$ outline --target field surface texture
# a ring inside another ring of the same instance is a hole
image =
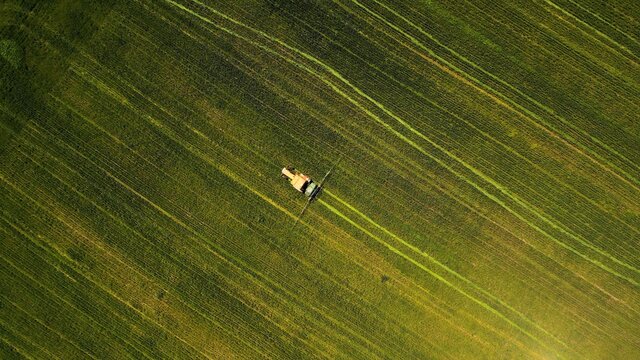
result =
[[[640,2],[629,0],[335,0],[331,1],[255,0],[4,1],[0,10],[0,358],[71,359],[329,358],[378,359],[640,359]],[[306,199],[279,176],[282,166],[291,165],[318,180],[340,158],[323,191],[296,226],[292,226]]]

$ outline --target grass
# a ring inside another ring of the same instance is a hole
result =
[[[340,0],[335,2],[166,0],[161,2],[13,1],[0,5],[1,142],[0,149],[0,358],[563,358],[635,358],[640,356],[640,223],[639,54],[637,6],[629,2],[552,1],[510,2]],[[294,230],[292,225],[305,200],[277,176],[289,163],[318,179],[344,153],[325,190]]]

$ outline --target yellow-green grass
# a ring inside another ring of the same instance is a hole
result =
[[[90,1],[9,1],[0,6],[2,106],[0,136],[0,357],[35,358],[618,358],[640,358],[640,50],[637,7],[633,2],[545,1],[212,1],[189,0],[88,2]],[[306,200],[277,175],[289,163],[318,179],[342,156],[323,193],[294,229],[292,225]]]

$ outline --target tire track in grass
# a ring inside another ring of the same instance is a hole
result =
[[[442,268],[448,273],[479,291],[484,295],[497,302],[509,310],[515,313],[529,324],[534,326],[566,347],[567,345],[542,328],[520,312],[482,288],[436,259],[427,253],[421,250],[380,225],[348,203],[340,198],[329,190],[325,189],[323,191],[332,198],[336,200],[341,204],[359,216],[367,222],[410,249],[417,254],[423,257]]]
[[[472,319],[476,322],[481,326],[494,333],[499,336],[502,336],[516,344],[523,349],[527,351],[533,351],[521,342],[508,334],[500,331],[488,324],[482,321],[471,314],[467,312],[467,316]],[[433,293],[416,282],[411,281],[412,285],[419,289],[422,293],[435,297]],[[338,227],[344,235],[352,238],[356,241],[360,241],[357,238]],[[328,225],[335,227],[337,226],[332,222],[323,218],[322,220]],[[311,226],[305,220],[301,220],[301,222],[310,227]]]
[[[169,287],[159,279],[154,277],[145,268],[138,268],[130,263],[131,259],[126,256],[127,260],[115,255],[113,252],[107,249],[98,241],[93,240],[87,237],[83,232],[79,232],[69,223],[54,213],[54,211],[31,197],[27,197],[23,194],[23,199],[26,198],[51,217],[55,219],[71,232],[81,237],[90,244],[99,249],[110,258],[123,265],[128,270],[133,272],[138,276],[144,279],[146,282],[158,287],[160,291],[169,292],[174,289]],[[184,301],[180,297],[176,297],[175,300],[186,308],[192,311],[197,316],[199,316],[207,322],[211,322],[211,319],[203,316],[196,311],[194,311],[192,306]],[[30,194],[38,197],[39,201],[43,201],[42,194]],[[216,321],[211,323],[217,327],[222,325]],[[71,266],[72,268],[77,270],[75,266]],[[72,168],[67,170],[73,172]],[[68,259],[69,262],[73,262],[73,260]],[[57,248],[56,250],[60,252]]]
[[[489,312],[508,323],[510,325],[547,349],[553,351],[558,357],[563,358],[559,353],[536,336],[516,323],[500,312],[481,300],[476,298],[467,292],[457,287],[452,283],[440,275],[431,270],[421,263],[415,260],[398,249],[385,241],[354,221],[322,199],[318,199],[317,202],[325,207],[333,213],[384,246],[389,250],[396,254],[451,288]],[[554,337],[556,341],[568,349],[566,344]],[[546,333],[546,330],[541,330]]]
[[[81,115],[77,110],[56,97],[52,95],[56,101],[66,107],[76,115],[89,123],[108,136],[117,143],[126,147],[130,151],[155,168],[171,178],[166,172],[159,168],[130,148],[122,141],[91,120]],[[108,87],[102,83],[96,83],[96,79],[90,80],[86,79],[86,71],[78,66],[78,69],[72,69],[73,72],[80,76],[85,80],[87,80],[99,89],[108,93],[131,108],[129,101],[123,96],[108,89]],[[161,105],[153,101],[147,97],[138,90],[130,85],[126,85],[130,88],[137,94],[144,97],[147,101],[175,119],[178,119]],[[275,207],[284,212],[290,217],[294,217],[294,215],[271,200],[266,198],[262,199],[268,202]],[[265,157],[258,153],[256,153],[244,144],[239,142],[236,138],[232,138],[234,141],[261,158],[262,160],[267,161]],[[192,131],[205,140],[210,141],[208,137],[196,129],[188,125],[185,125]],[[156,126],[159,126],[160,122],[154,121],[151,123]],[[237,177],[232,180],[239,180]],[[192,111],[192,110],[186,107],[187,110]],[[228,176],[230,174],[224,174]]]
[[[424,309],[428,312],[436,316],[446,323],[452,328],[467,337],[467,340],[478,342],[483,348],[490,348],[490,343],[481,339],[470,332],[469,329],[457,322],[450,309],[443,309],[447,305],[427,289],[412,280],[408,280],[411,285],[408,285],[396,278],[395,280],[403,283],[405,293],[400,294],[418,307]],[[456,311],[457,316],[463,316],[470,319],[491,334],[500,337],[504,338],[512,342],[526,351],[532,351],[524,345],[524,344],[507,333],[503,332],[475,317],[468,312],[458,308]],[[358,266],[368,269],[371,264],[363,264],[351,258]],[[442,349],[437,343],[434,343],[428,339],[423,339],[423,341],[428,341],[430,346]],[[311,225],[303,220],[301,222],[310,229],[314,230]],[[343,231],[343,236],[352,238],[356,240],[353,236]],[[324,220],[327,226],[336,226],[332,222]],[[408,294],[412,290],[418,288],[418,294]],[[444,357],[451,358],[449,354],[443,351]],[[440,302],[435,305],[431,302],[435,300]],[[399,353],[394,353],[394,356],[399,356]],[[428,299],[426,304],[424,299]],[[414,331],[408,330],[414,333]]]
[[[276,167],[278,165],[270,161],[263,156],[260,155],[262,154],[257,153],[248,147],[246,147],[246,150],[254,153],[254,155],[260,158],[264,161],[273,165]],[[508,337],[508,335],[502,334],[501,334],[497,331],[493,329],[490,329],[490,331],[493,331],[509,338],[509,340],[513,341],[519,344],[519,346],[524,346],[516,340],[512,338]],[[312,226],[303,220],[300,221],[305,224],[310,230],[315,231],[315,229],[311,227]],[[429,291],[421,286],[417,284],[415,284],[416,286],[426,293],[429,293]],[[479,320],[474,318],[474,320],[478,322],[481,326],[485,327],[489,327],[483,323]],[[236,141],[238,140],[233,139]]]
[[[303,24],[310,31],[312,31],[320,35],[326,40],[341,48],[341,49],[364,63],[376,71],[418,97],[432,105],[439,110],[456,119],[464,123],[468,126],[479,132],[483,136],[496,143],[514,155],[530,164],[540,171],[544,171],[545,170],[507,145],[494,138],[494,137],[478,128],[469,121],[453,113],[442,105],[428,98],[422,93],[416,90],[403,82],[398,80],[374,64],[368,62],[364,59],[339,43],[333,40],[301,19],[290,13],[284,12],[291,17],[295,17],[297,21]],[[546,172],[544,173],[546,174],[562,184],[587,200],[593,202],[593,200],[578,192],[574,189]],[[257,73],[255,73],[257,78],[261,76]],[[593,205],[598,206],[600,209],[599,205],[594,203]]]
[[[108,211],[97,204],[81,193],[75,188],[63,180],[58,177],[50,171],[28,155],[24,153],[23,155],[28,158],[54,178],[66,186],[86,201],[94,206],[117,223],[123,226],[128,230],[132,232],[137,236],[154,246],[154,243],[116,217]],[[220,327],[224,331],[225,328],[219,323],[214,321],[209,317],[196,310],[195,308],[191,307],[192,310]],[[43,206],[27,194],[23,192],[18,188],[14,187],[16,191],[22,194],[25,198],[29,199],[39,207]],[[172,257],[161,251],[159,251],[166,255],[178,265],[182,266],[183,264]],[[268,357],[256,349],[252,349],[257,353],[261,353],[264,357]],[[245,343],[246,346],[252,347],[251,343]],[[239,341],[244,342],[243,338],[241,336]],[[60,160],[54,157],[55,161],[60,161]],[[68,170],[74,172],[69,167]],[[186,302],[185,305],[190,306]],[[77,151],[71,147],[72,150]],[[193,273],[197,273],[195,270]]]
[[[46,324],[40,319],[10,299],[5,294],[0,294],[1,297],[10,305],[44,328],[49,332],[56,335],[60,339],[69,344],[74,348],[84,354],[88,358],[97,359],[98,354],[94,355],[88,350],[82,347],[71,338],[59,331]],[[34,282],[34,284],[29,284],[25,279],[21,279],[25,287],[40,287],[48,292],[52,294],[62,302],[77,310],[77,308],[69,303],[51,289],[27,274],[15,264],[6,258],[0,255],[0,260],[4,261],[11,267],[18,272]],[[86,319],[92,320],[87,323],[95,330],[100,331],[92,325],[97,323],[103,330],[107,330],[88,314],[78,310]],[[114,335],[122,341],[122,345],[130,347],[137,351],[141,354],[146,357],[145,353],[118,336]],[[4,223],[8,223],[4,217],[0,216],[0,218]],[[6,234],[8,231],[2,226],[1,228]],[[68,278],[68,274],[62,274]],[[135,358],[131,354],[129,358]],[[47,349],[42,351],[48,352]],[[36,345],[41,349],[40,345]],[[60,272],[60,269],[55,269]],[[16,275],[15,272],[11,274]],[[28,340],[29,342],[34,343]]]
[[[277,167],[278,166],[274,163],[265,158],[261,154],[257,153],[248,147],[245,146],[246,150],[252,152],[255,156],[259,157],[264,161],[270,163],[275,166]],[[598,325],[594,324],[588,320],[583,318],[580,316],[577,317],[595,328],[605,333]],[[236,140],[235,140],[236,142],[238,141]]]
[[[255,193],[257,195],[281,211],[285,211],[287,215],[293,218],[296,218],[296,215],[289,212],[285,209],[283,209],[267,197],[259,193]],[[427,290],[423,288],[418,285],[423,291],[428,292]],[[519,342],[513,339],[509,339],[511,340],[517,343]],[[256,191],[251,189],[249,190],[256,192]],[[311,226],[307,224],[303,221],[307,226]],[[259,154],[255,154],[260,157]],[[264,159],[262,160],[269,161],[265,159]],[[478,321],[480,320],[475,319]],[[522,344],[519,345],[522,346]],[[505,334],[500,334],[503,335]]]
[[[553,58],[567,64],[571,64],[573,69],[582,74],[592,76],[591,71],[599,77],[598,84],[605,83],[609,86],[618,86],[621,81],[620,77],[608,71],[603,67],[598,65],[598,61],[587,55],[581,53],[548,32],[539,32],[550,29],[546,24],[531,18],[532,14],[521,6],[513,8],[514,4],[510,3],[487,8],[471,0],[463,0],[468,6],[472,7],[484,17],[509,29],[511,36],[527,42],[531,49],[537,49],[544,52],[547,59]],[[622,80],[625,89],[639,90],[638,85]],[[536,41],[530,41],[528,33],[536,32]],[[629,102],[633,102],[623,93],[618,92],[618,96]],[[509,45],[515,46],[518,40],[511,41]],[[568,55],[568,59],[563,59],[562,54]],[[492,31],[493,36],[497,35],[497,31]],[[416,9],[410,9],[415,13]],[[583,66],[577,68],[577,64]],[[632,67],[632,62],[628,61]],[[488,23],[485,27],[490,26]]]
[[[0,319],[0,344],[5,345],[2,347],[0,347],[0,354],[4,353],[3,349],[12,353],[16,353],[20,355],[22,359],[35,359],[26,352],[25,353],[24,343],[19,345],[16,344],[11,340],[4,336],[9,334],[5,323]],[[48,353],[41,348],[35,349],[48,355],[47,359],[59,359],[59,357],[56,357]],[[14,335],[24,342],[29,342],[25,338],[20,335],[16,334]],[[28,344],[34,346],[33,342]],[[30,352],[33,353],[33,349],[32,348]]]
[[[0,259],[5,261],[9,266],[18,271],[23,277],[24,287],[41,288],[47,293],[51,294],[50,298],[58,299],[61,303],[65,304],[83,316],[85,323],[95,331],[101,333],[110,331],[103,324],[92,315],[82,310],[77,306],[73,304],[52,289],[46,286],[29,274],[23,269],[7,258],[0,255]],[[85,354],[88,358],[96,359],[99,354],[93,354],[88,350],[83,348],[69,337],[45,324],[35,316],[11,301],[11,300],[5,297],[6,300],[10,302],[21,311],[53,333],[57,334],[60,338],[68,342],[73,346]],[[148,354],[132,344],[129,341],[114,333],[111,333],[114,340],[118,341],[128,351],[132,351],[141,355],[146,358],[152,359]],[[72,283],[78,282],[73,278],[64,270],[58,266],[55,266],[41,256],[35,253],[31,250],[27,250],[32,254],[35,254],[44,263],[55,269],[59,273]],[[10,226],[14,231],[18,231],[16,225],[7,220],[4,216],[0,215],[0,220]],[[31,285],[25,278],[32,281]],[[130,355],[131,359],[137,357]]]
[[[354,101],[348,95],[331,83],[326,81],[322,76],[300,64],[295,64],[317,76],[331,87],[337,92],[344,96],[363,111],[371,116],[376,120],[378,120],[386,127],[390,129],[397,135],[413,146],[417,148],[426,155],[432,157],[413,142],[405,137],[401,134],[393,129],[388,125],[383,122],[368,110],[364,108],[358,103]],[[553,240],[558,243],[562,246],[571,250],[587,260],[593,262],[600,267],[633,282],[633,280],[625,277],[622,275],[609,268],[605,265],[599,262],[595,261],[578,252],[576,250],[569,246],[552,237],[542,229],[528,222],[531,225],[537,230],[542,232]],[[262,48],[266,51],[279,55],[273,51],[261,45],[255,43],[238,34],[234,33],[227,29],[221,28],[225,31],[233,35],[241,38],[254,44],[254,45]],[[196,14],[196,16],[203,18],[206,21],[217,27],[214,23],[200,15]],[[508,211],[511,208],[505,207],[504,203],[498,200],[499,204],[506,208]],[[527,221],[522,216],[516,213],[515,215],[519,217],[522,220]],[[280,55],[282,57],[286,60],[290,62],[295,62],[292,60],[287,58]],[[451,169],[440,161],[438,162],[449,169]],[[335,76],[335,72],[333,69],[328,70],[333,72]],[[488,194],[481,189],[486,195],[493,196]],[[311,57],[307,54],[303,54],[307,57]],[[291,48],[287,45],[282,45],[286,47]],[[187,9],[186,11],[194,13]],[[470,183],[471,186],[476,184]],[[358,91],[357,87],[354,91]],[[376,101],[370,98],[373,102]],[[300,51],[297,49],[293,51]],[[465,179],[468,183],[470,181]],[[273,41],[279,41],[278,39]],[[342,81],[343,78],[340,77]],[[336,76],[340,76],[339,74]],[[366,93],[364,96],[366,97]],[[477,186],[473,186],[477,188]]]
[[[503,226],[476,209],[471,205],[468,204],[463,200],[457,197],[448,191],[436,185],[431,184],[434,186],[441,192],[445,194],[452,199],[459,203],[468,210],[494,225],[525,244],[536,252],[544,256],[548,256],[541,252],[530,243],[524,240]],[[577,274],[575,274],[588,284],[602,292],[609,297],[619,302],[626,307],[635,312],[631,307],[605,290]],[[548,270],[545,269],[548,274],[558,280],[564,281],[565,280],[558,277]],[[418,165],[407,165],[407,171],[418,168]],[[552,258],[549,257],[552,261],[556,263],[564,269],[568,269],[564,266]],[[429,182],[431,181],[423,177],[420,179]],[[389,198],[388,201],[394,201],[394,198]],[[386,196],[383,192],[380,196]]]
[[[608,272],[627,281],[636,286],[640,286],[636,280],[622,274],[599,261],[591,258],[587,255],[581,253],[573,247],[556,238],[543,229],[528,220],[518,212],[512,209],[510,206],[488,191],[445,163],[440,159],[432,155],[419,145],[383,121],[376,115],[367,110],[355,100],[351,99],[348,95],[332,85],[330,85],[338,92],[345,96],[363,111],[386,128],[395,135],[419,151],[419,152],[435,161],[440,165],[510,212],[515,216],[559,245]],[[434,142],[394,114],[384,108],[381,104],[370,98],[368,98],[382,109],[385,113],[399,122],[406,128],[418,136],[462,165],[476,175],[490,184],[506,196],[532,213],[547,224],[592,250],[608,258],[614,262],[627,268],[640,274],[640,270],[614,257],[603,250],[580,238],[566,230],[564,226],[556,224],[524,201],[510,193],[507,189],[465,162],[460,158]]]
[[[263,200],[267,202],[271,205],[275,207],[289,216],[293,218],[295,218],[295,214],[289,212],[274,201],[266,196],[260,193],[256,194]],[[228,177],[230,177],[235,181],[239,181],[240,177],[233,177],[235,176],[228,174],[224,174]],[[234,218],[237,221],[244,225],[246,225],[245,223],[241,221]],[[302,260],[296,257],[294,257],[294,258],[299,261],[303,261]],[[142,160],[149,162],[146,159],[142,158]],[[276,324],[275,325],[279,327],[279,326],[280,325]],[[254,229],[249,229],[252,230]]]
[[[236,174],[229,168],[212,160],[206,155],[193,146],[180,140],[176,136],[169,133],[167,129],[163,129],[163,133],[177,143],[181,145],[187,150],[205,162],[250,191],[255,195],[284,213],[294,220],[297,216],[286,209],[267,196],[261,193],[245,182],[242,177]],[[375,344],[371,342],[366,338],[359,334],[339,320],[334,318],[320,309],[309,303],[309,307],[322,315],[331,322],[340,326],[350,334],[365,342],[369,346],[376,349],[384,354],[384,350],[380,348]],[[303,303],[297,296],[267,277],[258,270],[254,269],[252,270],[273,286],[284,292],[299,302]],[[224,250],[220,249],[221,254],[234,258]],[[249,267],[243,260],[235,259],[247,268]],[[189,229],[200,237],[201,236],[189,227]],[[371,350],[365,347],[365,350],[369,351]]]
[[[277,203],[267,196],[260,193],[253,193],[263,200],[293,219],[297,219],[297,215],[288,211]],[[277,167],[278,165],[270,161],[260,154],[254,151],[249,147],[232,137],[231,137],[233,141],[242,146],[248,151],[253,153],[256,157],[261,158],[264,162],[269,163]],[[342,283],[337,281],[322,271],[316,270],[321,274],[319,275],[326,278],[330,281],[341,287],[345,287]],[[309,268],[313,268],[312,264],[292,254],[288,255],[303,265]],[[369,301],[353,291],[351,288],[347,287],[347,290],[359,297],[361,301],[371,305]],[[319,235],[323,236],[326,234],[319,233],[303,220],[301,222],[307,226],[309,230],[316,232]],[[256,230],[250,227],[246,223],[239,221],[244,225],[248,227],[249,230],[257,234],[259,234]],[[207,141],[211,142],[211,140],[200,132],[198,135]],[[407,329],[405,330],[417,336],[418,334],[411,330]],[[394,319],[388,319],[386,320],[395,323]],[[366,270],[361,263],[357,265]],[[196,133],[197,129],[191,129]],[[236,179],[232,177],[233,181],[237,181]],[[228,174],[224,174],[230,177]],[[228,154],[230,156],[234,155]],[[347,255],[343,253],[343,255]]]
[[[475,209],[471,207],[463,201],[459,200],[463,206],[464,206],[481,217],[497,226],[501,229],[505,231],[512,236],[528,245],[530,247],[537,252],[540,251],[527,242],[517,236],[510,231],[486,216],[479,212]],[[609,297],[619,302],[633,312],[638,313],[633,308],[629,307],[629,305],[612,295],[605,290],[598,286],[592,283],[588,280],[577,274],[581,279],[597,289],[602,292]],[[564,280],[556,276],[551,272],[550,273],[547,269],[547,273],[558,280],[565,281]],[[557,260],[550,259],[553,261],[557,263]],[[558,263],[562,267],[566,269],[567,268]],[[441,191],[447,192],[442,189],[438,189]],[[585,321],[590,322],[586,318]],[[449,196],[453,196],[450,193]]]
[[[269,198],[261,194],[257,196],[266,202],[275,207],[279,210],[283,212],[288,216],[294,218],[295,214],[291,213],[287,210]],[[247,151],[253,152],[256,156],[260,158],[264,161],[273,165],[275,164],[269,161],[264,157],[260,154],[255,152],[251,149],[245,145],[240,143],[240,145],[244,146]],[[124,144],[121,140],[118,139],[113,135],[107,132],[96,124],[87,119],[86,120],[91,122],[95,126],[119,143]],[[312,268],[309,263],[298,257],[291,255],[294,259],[302,264]],[[333,279],[329,278],[326,274],[321,273],[321,275],[340,286],[344,286],[341,283],[337,282]],[[129,150],[135,153],[144,161],[154,166],[154,165],[131,149]],[[198,132],[198,135],[208,141],[212,141],[205,135]],[[366,299],[363,298],[360,300],[369,303]],[[249,231],[250,230],[254,232],[256,230],[249,227]],[[239,143],[237,139],[233,138],[234,142]],[[164,173],[164,170],[158,169],[160,171]],[[241,222],[242,224],[246,226],[245,222]],[[410,331],[416,335],[412,330],[406,330]],[[192,129],[193,131],[197,131],[196,129]],[[171,178],[168,174],[164,174]]]
[[[254,154],[255,155],[262,158],[263,160],[271,163],[270,161],[266,159],[258,153],[253,152],[250,148],[247,147],[247,151],[252,151]],[[599,290],[604,292],[604,293],[620,302],[620,300],[616,298],[612,295],[608,293],[604,290],[600,288],[598,288]],[[591,324],[588,320],[584,319],[583,320],[595,327],[599,329],[600,328],[596,325],[594,324]],[[586,279],[582,279],[584,280],[588,282]],[[450,196],[451,196],[451,194],[447,194]],[[275,165],[276,167],[278,166],[276,165]],[[580,315],[579,318],[581,318]],[[501,226],[500,228],[502,228]],[[553,275],[552,273],[551,275]],[[625,303],[624,305],[626,305]]]
[[[289,217],[294,218],[295,218],[295,214],[293,214],[268,198],[259,193],[255,195],[257,195],[263,199],[264,200],[268,202],[279,210],[285,212]],[[274,163],[265,158],[258,153],[253,152],[255,155],[259,157],[264,161],[268,162],[274,165]],[[227,175],[232,177],[232,178],[237,181],[240,179],[229,174],[227,174]],[[251,149],[247,148],[247,150],[252,151]],[[158,106],[160,105],[156,104],[154,105]],[[94,126],[98,126],[95,123]],[[104,128],[100,130],[104,131]],[[109,136],[113,137],[113,134]],[[86,119],[84,120],[91,121],[87,119]]]
[[[27,337],[22,332],[11,327],[9,323],[5,322],[6,318],[0,318],[0,334],[7,335],[12,335],[20,341],[25,343],[33,347],[37,350],[53,358],[59,358],[59,357],[51,353],[50,349],[46,349],[32,339]],[[4,294],[0,293],[0,297],[4,298],[2,305],[5,306],[8,304],[19,311],[13,313],[23,313],[28,318],[37,323],[49,332],[56,335],[64,341],[83,353],[83,349],[77,347],[77,345],[72,342],[67,338],[45,324],[39,319],[26,312],[20,307],[14,303]],[[0,230],[7,236],[11,235],[4,227],[0,227]],[[19,346],[12,344],[16,349],[23,349]],[[10,342],[12,341],[1,336],[0,338],[4,339]]]
[[[629,88],[636,91],[640,88],[636,79],[629,71],[621,71],[618,67],[607,62],[605,58],[596,51],[590,51],[583,42],[584,37],[591,40],[594,46],[600,45],[600,49],[605,48],[620,55],[616,60],[621,60],[631,64],[632,67],[637,68],[638,64],[607,44],[602,42],[559,13],[555,11],[553,7],[543,7],[546,15],[553,17],[554,22],[550,22],[547,24],[539,23],[538,27],[545,33],[546,37],[567,50],[566,52],[574,55],[574,58],[585,65],[590,65],[603,72],[608,75],[607,77],[620,81]],[[526,13],[522,14],[533,22],[539,22],[534,14]],[[637,168],[637,164],[631,162],[630,164]],[[577,35],[583,36],[576,41]],[[572,34],[572,32],[577,32],[583,34]],[[637,105],[634,101],[633,105]]]
[[[523,207],[548,225],[593,251],[619,265],[640,274],[640,270],[618,259],[553,222],[530,206],[528,203],[517,197],[502,186],[417,130],[377,101],[352,84],[338,72],[318,59],[261,31],[248,26],[196,0],[193,2],[230,22],[242,27],[267,39],[317,65],[388,116],[396,121],[406,129],[449,157],[486,182],[519,205]],[[497,197],[433,155],[385,122],[379,117],[324,76],[316,71],[264,45],[255,42],[199,14],[172,0],[165,0],[166,2],[231,35],[239,38],[294,65],[299,67],[315,76],[393,134],[461,179],[535,229],[557,244],[605,271],[636,286],[640,286],[638,281],[615,270],[602,262],[580,252],[572,246],[556,238],[540,227],[534,224]]]
[[[640,181],[633,176],[593,151],[589,148],[567,133],[562,131],[543,119],[532,111],[512,100],[507,96],[490,87],[445,59],[439,56],[432,50],[428,48],[420,41],[385,18],[366,7],[357,0],[350,0],[365,11],[402,35],[428,54],[443,64],[426,57],[400,41],[399,43],[421,56],[458,80],[462,80],[461,76],[467,77],[464,82],[491,98],[499,104],[529,120],[536,126],[575,150],[580,154],[584,155],[593,162],[635,188],[639,189]],[[532,98],[515,87],[471,61],[467,58],[439,41],[435,37],[395,11],[377,0],[372,0],[419,32],[467,64],[505,86],[543,110],[548,114],[557,119],[563,124],[587,137],[594,142],[626,162],[629,166],[640,170],[639,166],[612,148],[560,116],[553,110]],[[601,161],[625,175],[628,179],[623,178],[599,162],[587,155],[588,152]],[[636,184],[631,184],[628,180],[632,181]],[[494,92],[498,97],[492,95]]]
[[[413,286],[418,289],[418,293],[422,293],[422,296],[418,295],[421,299],[415,299],[414,295],[410,295],[411,299],[421,306],[425,306],[423,298],[425,293],[428,301],[432,301],[432,298],[439,300],[446,309],[442,309],[439,305],[437,308],[438,311],[430,310],[441,317],[453,327],[457,328],[467,336],[471,337],[472,341],[480,341],[466,329],[452,319],[448,317],[453,317],[451,310],[446,302],[438,297],[431,291],[408,277],[409,281],[408,290],[413,290]],[[499,330],[487,322],[483,321],[464,309],[455,309],[456,313],[461,313],[475,322],[480,326],[499,337],[502,337],[512,342],[522,349],[533,354],[537,354],[533,350],[521,341],[515,338],[509,333]],[[321,218],[325,225],[339,230],[343,237],[349,237],[356,241],[360,241],[341,227],[337,226],[334,222],[324,218]],[[299,221],[308,227],[313,230],[313,228],[304,219]],[[437,312],[439,311],[447,315],[443,315]],[[483,341],[482,344],[490,345]]]
[[[509,14],[514,14],[536,32],[542,42],[555,47],[558,53],[567,55],[583,67],[580,72],[590,75],[585,69],[587,68],[614,83],[622,84],[624,88],[636,91],[640,88],[637,81],[633,76],[629,76],[629,71],[620,70],[618,66],[613,65],[607,60],[620,61],[633,68],[637,68],[638,64],[607,44],[603,43],[590,34],[586,33],[575,24],[553,11],[552,7],[547,4],[531,8],[519,6],[513,7],[508,4]],[[589,51],[582,40],[575,40],[577,35],[593,40],[587,46],[596,47],[599,51]],[[604,50],[622,56],[605,58],[599,50]],[[535,47],[540,47],[536,42]]]
[[[163,284],[159,284],[150,277],[151,275],[143,269],[138,269],[120,256],[117,256],[112,249],[107,249],[101,242],[91,239],[83,232],[78,230],[70,223],[58,215],[53,210],[31,197],[26,197],[23,192],[21,200],[26,198],[40,209],[51,218],[54,219],[64,226],[67,230],[81,238],[93,247],[98,248],[100,251],[101,255],[106,255],[109,259],[122,265],[129,271],[131,271],[143,279],[148,283],[158,287],[160,291],[169,292],[169,289]],[[40,201],[43,201],[42,194],[30,194],[39,198]],[[181,299],[177,298],[178,302],[189,308],[188,304],[184,303]],[[64,255],[61,255],[72,264],[76,261],[68,258]],[[54,248],[61,254],[61,250],[52,244],[50,246]],[[71,265],[71,268],[77,271],[77,267]]]

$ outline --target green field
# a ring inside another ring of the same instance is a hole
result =
[[[217,0],[52,1],[4,0],[0,8],[0,358],[121,359],[275,358],[416,359],[640,359],[640,2],[629,0],[332,0]],[[293,224],[306,199],[279,176],[282,166],[292,165],[318,180],[342,156],[324,190],[294,229]]]

